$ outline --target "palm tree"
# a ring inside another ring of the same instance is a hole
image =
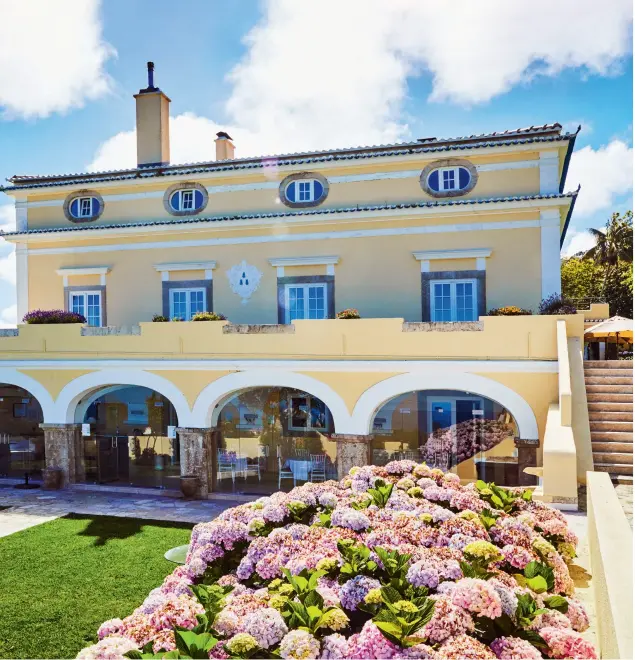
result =
[[[606,223],[605,231],[593,228],[588,229],[589,233],[595,238],[595,245],[584,254],[583,258],[592,259],[600,266],[604,268],[603,294],[606,296],[609,277],[621,262],[633,262],[633,236],[632,211],[628,211],[622,215],[618,213],[613,213],[610,220]]]

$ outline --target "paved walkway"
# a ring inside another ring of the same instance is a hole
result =
[[[70,513],[93,515],[106,515],[147,519],[197,523],[211,520],[226,508],[240,504],[233,500],[201,501],[187,501],[180,499],[151,495],[137,495],[110,492],[106,493],[67,490],[57,491],[45,491],[40,489],[24,490],[0,486],[0,536],[4,536]]]

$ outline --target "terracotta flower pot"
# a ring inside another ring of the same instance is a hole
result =
[[[198,497],[200,482],[199,477],[192,475],[185,476],[180,476],[180,485],[181,491],[183,495],[186,499],[192,499]]]
[[[54,490],[61,489],[63,484],[63,469],[56,467],[49,468],[45,468],[43,471],[43,489]]]

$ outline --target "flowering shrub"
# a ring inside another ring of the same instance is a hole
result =
[[[192,321],[220,321],[227,320],[227,316],[213,312],[198,312],[192,316]]]
[[[541,315],[555,315],[576,314],[577,310],[574,304],[570,301],[556,294],[553,294],[540,302],[539,313]]]
[[[360,319],[361,317],[357,309],[352,308],[348,308],[341,311],[336,314],[336,318],[341,319]]]
[[[342,482],[310,483],[226,510],[213,521],[195,526],[185,565],[178,567],[130,616],[105,622],[98,630],[99,643],[82,650],[78,657],[88,660],[95,658],[349,658],[428,658],[436,660],[542,658],[597,658],[594,648],[580,634],[590,624],[583,606],[572,597],[573,585],[567,565],[571,553],[561,553],[560,544],[577,545],[560,512],[532,499],[531,491],[501,488],[480,482],[463,486],[455,475],[411,461],[396,461],[385,466],[356,467]]]
[[[455,466],[479,453],[490,449],[512,434],[511,427],[503,422],[478,418],[472,418],[450,427],[439,429],[432,433],[423,449],[425,453],[425,459],[429,464],[440,465],[446,469]]]
[[[87,323],[84,315],[59,309],[57,310],[34,310],[24,315],[23,322],[27,324],[58,324],[81,323]]]
[[[493,308],[488,312],[488,316],[508,316],[531,315],[533,311],[514,306],[503,306],[505,307]]]
[[[152,319],[152,322],[169,322],[169,317],[168,319],[165,315],[155,314]]]

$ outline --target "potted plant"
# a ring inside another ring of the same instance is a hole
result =
[[[495,308],[490,310],[487,315],[490,316],[510,316],[531,315],[533,311],[514,306],[502,306],[504,307]]]
[[[226,316],[222,314],[218,314],[214,312],[199,312],[194,314],[191,320],[194,321],[223,321],[228,320]]]
[[[539,315],[561,315],[576,314],[577,310],[574,304],[569,300],[557,294],[553,294],[542,301],[539,308]]]
[[[159,314],[155,314],[152,319],[152,322],[169,322],[169,320],[166,316]]]
[[[180,488],[184,498],[189,499],[193,499],[197,497],[199,492],[200,482],[199,477],[195,475],[182,475],[180,478]]]
[[[52,310],[34,310],[26,314],[23,318],[23,322],[27,324],[65,324],[80,323],[85,324],[86,320],[84,316],[80,314],[59,309]]]
[[[360,319],[361,317],[357,309],[351,308],[347,308],[337,313],[336,316],[337,319]]]

